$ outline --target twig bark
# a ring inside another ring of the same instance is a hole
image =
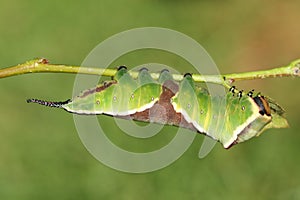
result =
[[[18,75],[29,73],[75,73],[106,76],[112,77],[116,74],[117,70],[115,69],[108,69],[92,67],[86,67],[67,65],[54,64],[50,64],[47,59],[42,58],[40,59],[36,59],[25,62],[25,63],[10,67],[0,69],[0,78],[3,78]],[[300,77],[300,58],[290,63],[289,65],[266,70],[257,71],[241,73],[237,73],[222,75],[207,75],[193,74],[192,77],[195,82],[202,82],[220,84],[230,88],[230,84],[236,81],[248,80],[269,78],[272,77]],[[181,81],[183,78],[183,74],[172,74],[174,81]],[[139,72],[135,71],[130,71],[129,73],[133,78],[137,77]],[[159,79],[159,73],[151,73],[152,79]]]

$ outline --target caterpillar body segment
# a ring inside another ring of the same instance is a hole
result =
[[[267,103],[262,96],[252,98],[246,95],[239,97],[233,96],[230,92],[224,97],[217,96],[211,97],[204,89],[194,87],[191,77],[186,76],[179,86],[179,91],[172,99],[175,111],[181,113],[188,122],[192,123],[199,132],[202,132],[215,139],[221,142],[225,148],[229,148],[234,143],[242,142],[257,135],[264,126],[271,122],[272,117],[265,112],[261,112],[262,108],[268,110],[270,109]],[[255,100],[258,98],[264,100],[262,101]]]

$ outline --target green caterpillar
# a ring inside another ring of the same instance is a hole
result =
[[[206,89],[200,87],[195,85],[190,74],[186,74],[180,84],[174,81],[171,74],[166,70],[161,71],[158,81],[153,80],[147,69],[141,69],[136,80],[131,77],[127,71],[126,67],[120,66],[113,80],[105,82],[91,89],[84,91],[72,100],[68,100],[64,102],[56,102],[44,101],[36,99],[28,99],[27,102],[31,102],[53,107],[62,108],[71,113],[92,115],[97,114],[104,114],[124,118],[130,118],[135,120],[173,125],[190,129],[204,134],[218,141],[223,144],[224,148],[228,148],[235,144],[242,142],[259,135],[264,130],[270,128],[279,128],[286,127],[287,123],[283,116],[284,110],[273,101],[266,97],[259,95],[254,96],[252,91],[245,95],[242,91],[238,92],[233,86],[225,97],[216,96],[211,97]]]

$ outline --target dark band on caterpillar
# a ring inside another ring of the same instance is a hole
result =
[[[55,102],[47,101],[36,99],[27,99],[27,103],[35,103],[46,106],[50,107],[54,107],[59,108],[63,105],[70,103],[71,101],[69,98],[68,100],[61,102]]]
[[[162,68],[161,73],[166,72],[171,72],[169,70],[165,68],[166,69],[163,69]]]
[[[127,70],[127,67],[123,65],[121,66],[119,66],[117,70],[119,71],[119,70],[123,69]]]
[[[149,71],[149,69],[145,67],[143,67],[139,69],[140,73],[142,71]]]
[[[192,77],[192,74],[190,73],[185,73],[184,76],[185,77],[189,76]]]
[[[267,116],[271,116],[271,110],[268,103],[263,96],[259,95],[258,95],[252,99],[256,102],[255,103],[259,106],[259,113],[262,115],[266,114]]]

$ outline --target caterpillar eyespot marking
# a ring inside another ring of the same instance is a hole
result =
[[[181,82],[175,82],[168,70],[162,70],[158,81],[153,80],[150,74],[146,68],[141,69],[137,78],[135,79],[130,76],[125,66],[120,66],[112,81],[106,81],[93,88],[84,91],[74,99],[61,102],[46,101],[35,99],[28,99],[27,103],[37,103],[46,106],[60,108],[72,113],[89,115],[102,114],[123,118],[129,116],[133,120],[149,122],[149,116],[144,115],[151,112],[151,122],[160,123],[172,125],[190,129],[206,135],[220,142],[225,148],[229,148],[234,145],[245,141],[259,135],[264,130],[272,127],[272,118],[281,115],[285,112],[281,107],[259,93],[255,96],[252,89],[247,95],[243,95],[243,90],[237,91],[235,86],[231,87],[225,96],[219,97],[210,96],[209,92],[195,83],[192,78],[192,74],[186,73]],[[162,117],[158,109],[154,109],[155,104],[165,108],[166,113]],[[220,101],[226,102],[226,107],[220,107]]]

